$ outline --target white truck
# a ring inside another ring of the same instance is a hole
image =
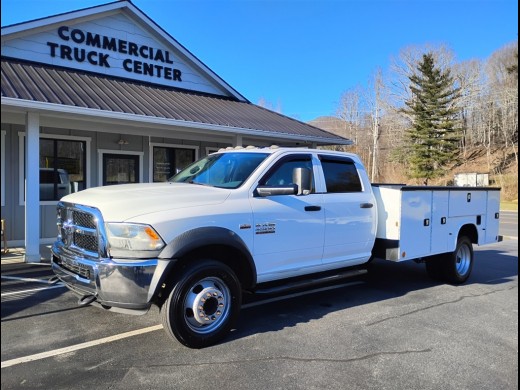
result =
[[[226,336],[238,318],[243,293],[263,293],[310,286],[321,281],[358,275],[364,272],[368,263],[375,257],[397,262],[411,260],[425,262],[428,275],[455,284],[466,282],[473,267],[473,244],[481,245],[501,241],[498,231],[500,192],[499,188],[427,187],[396,185],[372,185],[357,155],[323,150],[249,147],[218,152],[201,159],[180,172],[167,182],[96,187],[65,196],[57,206],[58,237],[52,248],[52,268],[56,276],[52,282],[61,281],[80,296],[79,302],[121,312],[144,313],[154,304],[159,306],[163,325],[168,334],[188,347],[199,348],[214,344]]]

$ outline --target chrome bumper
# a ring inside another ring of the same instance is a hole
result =
[[[51,261],[52,270],[61,281],[71,290],[79,295],[94,295],[98,303],[105,306],[139,310],[150,308],[152,297],[164,270],[165,262],[154,259],[137,260],[104,258],[100,259],[90,259],[81,257],[64,247],[58,240],[51,249],[52,256]]]

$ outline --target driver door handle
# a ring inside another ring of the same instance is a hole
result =
[[[371,203],[361,203],[360,206],[360,208],[372,208],[373,206],[373,204]]]
[[[321,210],[321,206],[305,206],[305,211],[319,211]]]

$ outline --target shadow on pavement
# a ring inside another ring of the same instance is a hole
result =
[[[364,283],[287,299],[259,306],[243,309],[236,329],[227,340],[238,339],[260,333],[276,331],[321,318],[333,312],[403,296],[411,292],[439,286],[439,282],[434,281],[427,276],[424,264],[417,264],[412,261],[401,263],[394,263],[382,260],[375,260],[370,266],[368,274],[361,279]],[[511,282],[518,274],[518,257],[503,252],[499,250],[480,250],[475,252],[475,261],[471,277],[462,287],[473,284],[496,285]],[[445,285],[451,288],[458,288],[457,286]]]

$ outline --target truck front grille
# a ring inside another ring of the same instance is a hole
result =
[[[79,248],[85,249],[88,251],[97,253],[98,249],[98,240],[96,236],[85,235],[85,234],[75,232],[73,241],[74,245],[78,247]]]
[[[73,217],[73,220],[76,225],[85,227],[93,229],[96,229],[96,225],[95,218],[93,215],[83,212],[75,210],[74,209],[72,213]]]
[[[89,267],[85,265],[77,263],[73,263],[69,261],[61,259],[61,258],[54,256],[54,260],[57,264],[73,273],[82,277],[89,280],[92,274],[92,269]]]
[[[78,254],[97,258],[104,253],[104,248],[100,246],[100,242],[105,242],[99,239],[103,231],[100,228],[102,219],[100,212],[96,209],[90,207],[60,202],[59,201],[57,211],[57,221],[59,236],[65,247]]]

